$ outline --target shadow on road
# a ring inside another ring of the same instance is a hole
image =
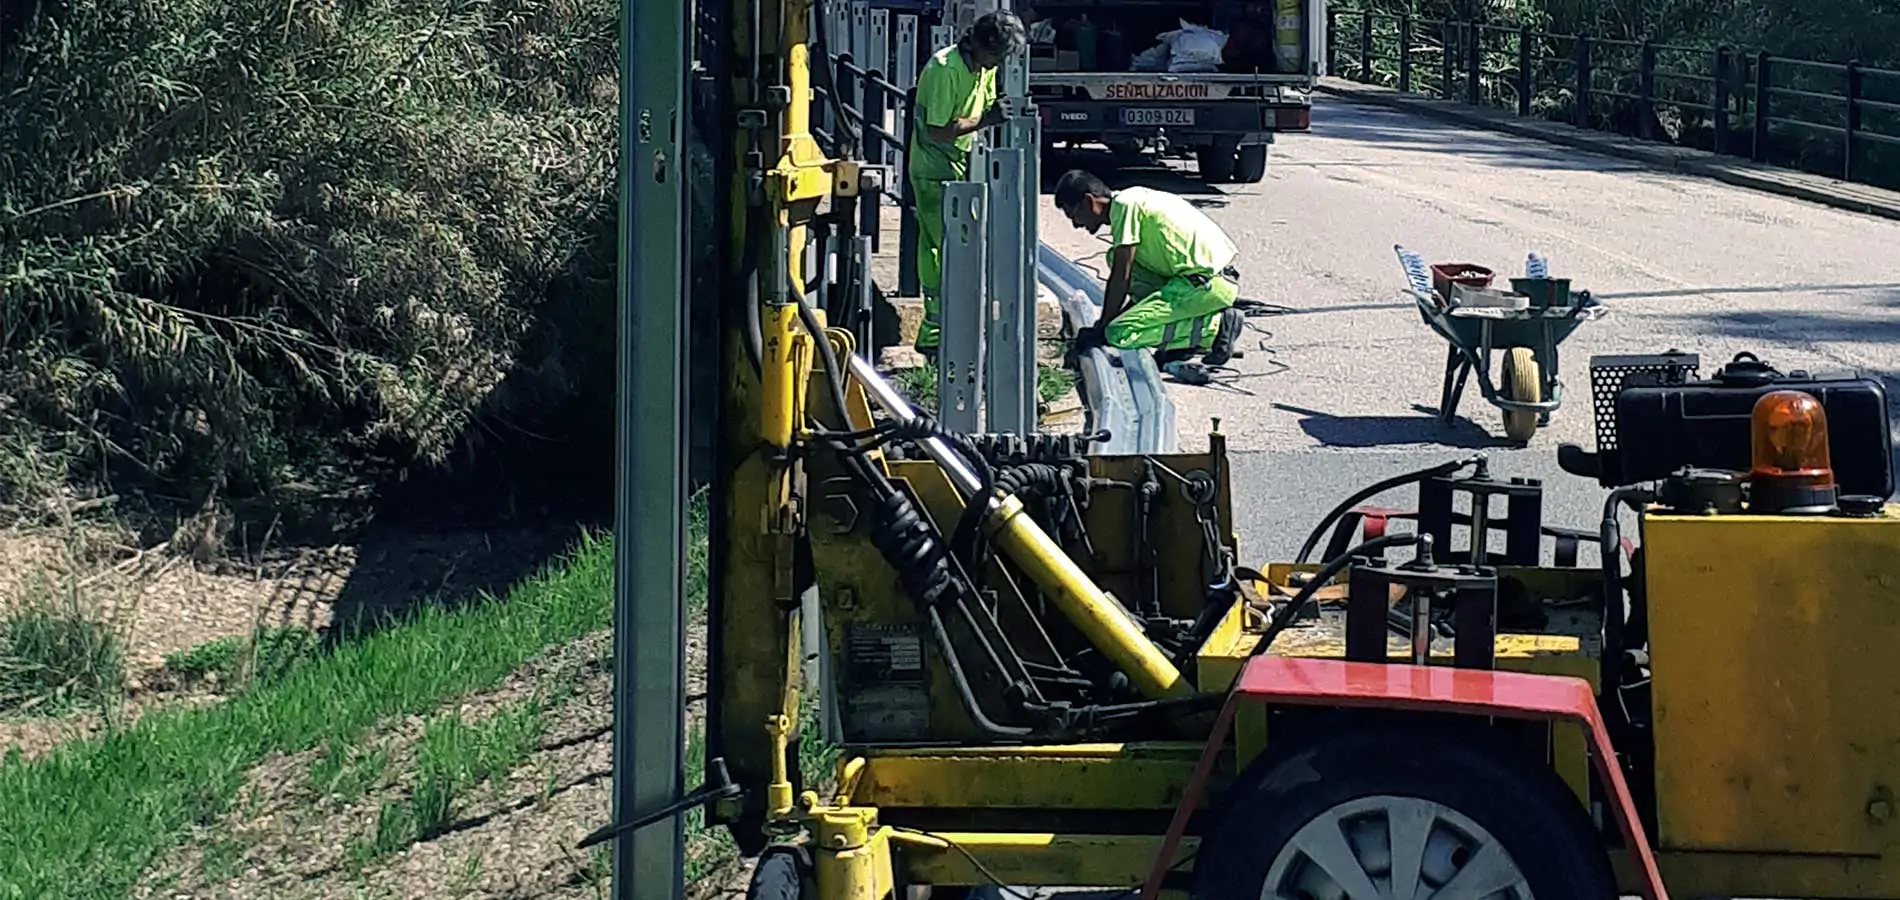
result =
[[[1435,410],[1417,406],[1420,416],[1341,416],[1282,403],[1273,403],[1274,408],[1301,416],[1300,426],[1307,435],[1329,447],[1359,449],[1398,445],[1429,444],[1461,449],[1488,449],[1514,446],[1511,442],[1491,434],[1470,420],[1459,417],[1450,427],[1438,424]]]
[[[1311,133],[1314,137],[1369,145],[1386,149],[1477,158],[1495,165],[1551,170],[1598,172],[1626,172],[1647,170],[1644,164],[1607,158],[1566,147],[1415,119],[1410,116],[1381,110],[1329,105],[1323,114],[1315,114]]]

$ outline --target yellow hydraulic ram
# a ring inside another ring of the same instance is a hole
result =
[[[989,509],[985,527],[991,540],[1052,598],[1060,610],[1095,648],[1117,664],[1129,677],[1134,687],[1151,700],[1184,698],[1193,694],[1192,686],[1114,599],[1099,588],[1025,511],[1020,500],[1008,495],[998,498]],[[864,387],[867,396],[903,423],[917,416],[902,396],[864,359],[853,354],[848,363],[851,375]],[[923,441],[924,451],[943,468],[954,485],[966,496],[976,496],[982,488],[980,480],[954,450],[934,436]]]

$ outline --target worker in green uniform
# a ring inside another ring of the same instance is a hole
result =
[[[928,357],[935,357],[940,329],[939,287],[941,282],[942,206],[945,183],[966,179],[969,154],[978,130],[1002,124],[1005,116],[997,101],[997,68],[1009,55],[1027,52],[1026,32],[1020,19],[1009,11],[995,11],[978,18],[958,42],[935,53],[918,76],[906,163],[912,189],[919,240],[917,266],[925,313],[914,347]]]
[[[1236,246],[1218,225],[1184,198],[1168,192],[1140,187],[1111,190],[1101,179],[1084,170],[1070,170],[1057,183],[1053,199],[1074,226],[1096,234],[1105,224],[1110,230],[1109,270],[1098,324],[1077,335],[1076,345],[1105,344],[1122,350],[1151,349],[1163,364],[1201,354],[1204,366],[1220,366],[1231,360],[1244,318],[1235,307],[1239,278]]]

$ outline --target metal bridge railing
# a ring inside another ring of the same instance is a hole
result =
[[[1469,104],[1513,109],[1520,116],[1556,119],[1584,128],[1616,132],[1885,187],[1900,187],[1900,71],[1864,66],[1857,62],[1822,62],[1740,50],[1729,46],[1699,47],[1546,32],[1531,28],[1336,7],[1327,12],[1327,71],[1330,75]]]

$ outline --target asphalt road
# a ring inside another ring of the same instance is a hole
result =
[[[1512,136],[1461,128],[1397,111],[1320,98],[1310,134],[1285,138],[1272,149],[1266,182],[1211,189],[1182,169],[1098,171],[1113,182],[1145,184],[1186,194],[1223,226],[1241,247],[1242,296],[1292,308],[1286,314],[1254,321],[1272,334],[1250,333],[1234,366],[1245,376],[1227,387],[1171,386],[1184,450],[1205,447],[1207,424],[1217,415],[1233,456],[1243,559],[1289,559],[1318,515],[1356,488],[1397,472],[1485,448],[1496,474],[1546,478],[1549,523],[1593,528],[1603,493],[1592,481],[1562,474],[1554,461],[1560,441],[1593,446],[1587,367],[1592,354],[1660,352],[1674,347],[1703,355],[1705,373],[1745,349],[1782,368],[1856,368],[1894,378],[1888,391],[1900,396],[1900,242],[1900,224]],[[1499,413],[1469,387],[1453,428],[1434,422],[1445,350],[1405,296],[1394,244],[1416,250],[1429,262],[1478,262],[1506,275],[1521,274],[1528,252],[1543,253],[1553,272],[1603,300],[1610,311],[1563,344],[1560,369],[1569,400],[1527,448],[1504,447]],[[1045,195],[1040,227],[1045,241],[1101,270],[1102,239],[1072,229]]]

